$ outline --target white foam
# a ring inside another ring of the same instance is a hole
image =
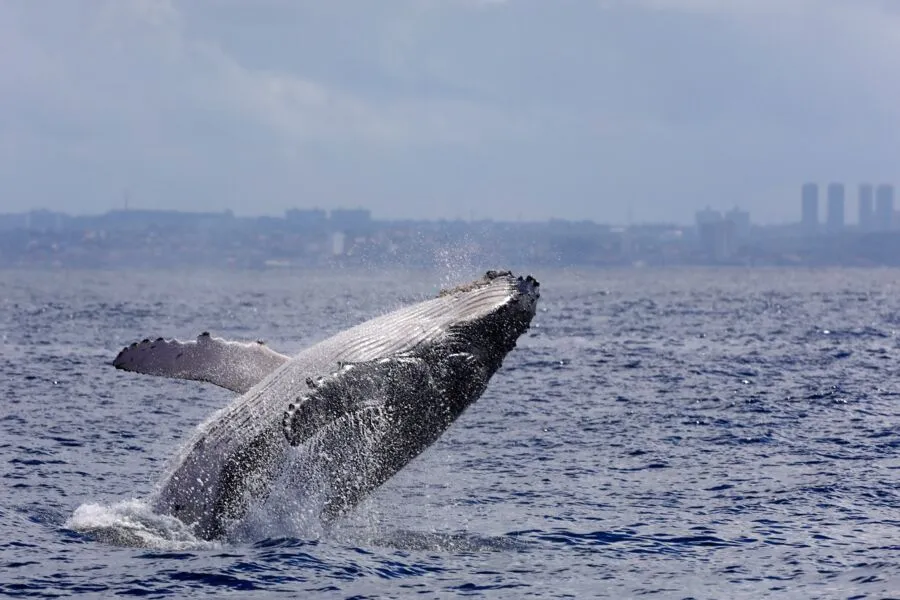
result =
[[[99,540],[116,545],[171,550],[180,550],[215,547],[217,544],[198,539],[185,524],[173,517],[154,513],[144,500],[132,499],[111,505],[87,503],[78,507],[64,525],[68,529],[88,534]]]

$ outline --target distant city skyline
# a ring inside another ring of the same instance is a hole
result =
[[[847,187],[844,182],[831,181],[825,187],[816,182],[805,182],[800,187],[797,218],[783,222],[767,223],[754,220],[750,211],[736,204],[718,203],[714,206],[708,205],[679,220],[638,222],[629,214],[627,223],[606,222],[588,218],[567,219],[558,217],[539,219],[526,219],[521,216],[497,218],[480,216],[473,211],[468,216],[446,217],[420,217],[408,216],[382,217],[363,205],[341,205],[329,208],[322,206],[292,206],[278,213],[259,213],[235,211],[229,208],[195,211],[191,209],[144,207],[130,204],[130,194],[123,194],[121,206],[98,212],[57,211],[41,207],[24,211],[0,212],[0,217],[41,211],[60,212],[70,216],[96,216],[118,212],[145,212],[164,211],[214,215],[228,212],[237,217],[263,217],[317,219],[324,221],[337,213],[342,220],[347,215],[365,215],[365,220],[398,221],[476,221],[485,220],[501,222],[546,222],[558,219],[564,221],[589,221],[599,224],[615,226],[638,224],[670,224],[676,226],[687,226],[725,219],[734,222],[740,230],[746,231],[751,225],[800,225],[809,233],[820,231],[839,232],[850,225],[866,231],[890,230],[900,224],[900,215],[896,214],[894,195],[896,187],[891,183],[861,183],[856,186],[855,204],[849,203],[846,196]],[[820,199],[820,187],[824,187],[825,197]]]
[[[75,216],[47,210],[0,215],[0,268],[142,268],[160,268],[208,266],[231,268],[295,268],[400,266],[427,267],[483,263],[586,266],[766,265],[851,266],[900,266],[900,229],[875,226],[871,231],[856,227],[751,226],[749,213],[735,208],[724,213],[709,208],[697,212],[695,227],[662,224],[621,227],[582,221],[517,222],[483,221],[386,221],[374,219],[366,209],[346,210],[290,210],[280,217],[239,217],[230,212],[204,212],[117,210],[94,216]]]
[[[824,206],[822,206],[819,194],[820,184],[813,182],[806,182],[801,186],[799,199],[800,223],[809,232],[816,231],[823,227],[826,231],[839,232],[849,225],[857,226],[865,231],[893,230],[900,222],[895,212],[895,186],[891,183],[880,183],[876,186],[868,182],[859,183],[856,188],[855,204],[847,203],[846,187],[843,182],[830,181],[825,188]],[[824,214],[824,219],[819,216]]]
[[[91,0],[47,6],[26,0],[0,2],[0,213],[44,209],[94,215],[129,204],[132,208],[207,211],[231,210],[240,215],[279,215],[289,208],[367,208],[376,218],[538,220],[554,218],[612,223],[665,222],[689,224],[699,207],[745,208],[760,225],[798,221],[797,187],[804,181],[846,181],[845,222],[855,223],[855,182],[900,181],[898,81],[883,74],[894,72],[900,51],[900,4],[874,0],[617,0],[549,3],[532,0],[399,0],[389,3],[311,2],[276,0],[197,2],[169,0]]]

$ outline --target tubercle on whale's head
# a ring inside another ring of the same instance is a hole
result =
[[[442,297],[456,294],[469,292],[492,285],[494,281],[501,278],[510,281],[515,279],[513,273],[508,270],[496,270],[492,269],[486,271],[484,275],[477,279],[440,290],[438,297]]]
[[[516,300],[523,309],[528,313],[529,317],[535,316],[537,302],[540,297],[540,283],[530,274],[523,278],[520,275],[516,280],[516,290],[518,295]]]

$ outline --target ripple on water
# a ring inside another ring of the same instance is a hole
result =
[[[192,338],[204,330],[239,339],[265,339],[272,348],[291,352],[371,315],[435,292],[444,274],[409,273],[185,272],[0,273],[0,366],[7,388],[0,412],[0,460],[5,493],[0,495],[0,596],[254,596],[278,593],[348,597],[637,597],[888,597],[900,590],[898,553],[900,446],[900,365],[896,332],[900,307],[893,270],[684,269],[665,271],[538,272],[544,295],[538,317],[483,396],[438,443],[387,484],[337,529],[300,535],[290,518],[223,543],[197,541],[181,523],[149,512],[146,502],[172,454],[193,428],[234,395],[194,382],[163,380],[118,372],[107,364],[123,345],[148,336]]]

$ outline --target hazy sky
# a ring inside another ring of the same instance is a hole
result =
[[[625,222],[630,208],[634,220],[691,221],[697,208],[747,206],[758,222],[799,220],[799,187],[804,180],[848,182],[848,220],[855,220],[855,187],[860,180],[900,182],[900,2],[889,0],[114,0],[2,0],[0,12],[0,213],[42,208],[95,213],[121,206],[127,189],[131,207],[279,214],[288,207],[368,207],[377,218],[414,217],[562,218]]]

